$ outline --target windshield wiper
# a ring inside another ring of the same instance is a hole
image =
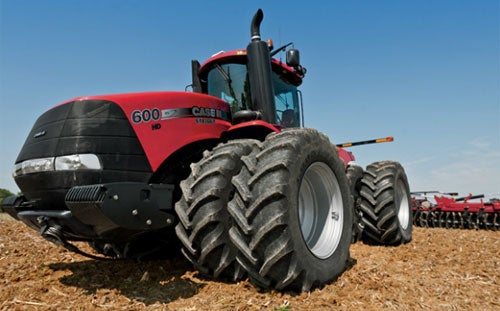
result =
[[[223,68],[219,65],[221,64],[215,64],[215,66],[226,82],[230,84],[231,82],[231,80],[229,74],[225,72]]]

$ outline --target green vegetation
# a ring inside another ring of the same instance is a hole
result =
[[[289,311],[290,309],[290,303],[288,299],[285,299],[283,304],[278,307],[274,307],[274,310],[277,311]]]
[[[2,207],[1,209],[1,205],[4,199],[5,198],[9,196],[14,195],[13,193],[6,189],[1,189],[0,187],[0,212],[3,212]]]

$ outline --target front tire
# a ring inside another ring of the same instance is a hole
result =
[[[360,191],[360,203],[359,207],[363,214],[362,221],[365,227],[363,234],[363,241],[368,244],[385,245],[399,245],[405,243],[410,242],[412,238],[412,213],[410,192],[407,177],[402,166],[398,162],[386,161],[374,163],[368,166],[361,181],[362,185]]]
[[[252,282],[256,285],[264,288],[273,287],[279,290],[288,289],[299,291],[308,291],[314,287],[321,286],[337,278],[346,268],[349,257],[349,247],[351,241],[353,202],[345,172],[345,167],[336,150],[326,136],[313,129],[293,129],[269,135],[263,144],[262,151],[243,158],[244,165],[239,175],[232,179],[236,189],[235,197],[229,204],[229,211],[234,220],[234,225],[230,230],[230,238],[239,251],[236,259],[247,271]]]
[[[181,252],[198,270],[204,274],[213,276],[217,278],[227,278],[235,281],[242,277],[244,272],[235,261],[236,250],[231,244],[227,233],[230,226],[227,204],[234,192],[230,179],[241,170],[241,157],[249,153],[258,146],[260,142],[250,139],[242,139],[220,144],[211,151],[206,151],[199,162],[191,165],[192,171],[188,178],[181,182],[182,196],[175,206],[176,212],[180,220],[175,229],[177,236],[183,245]]]

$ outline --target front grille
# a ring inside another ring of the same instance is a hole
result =
[[[89,185],[85,186],[77,186],[70,189],[66,195],[65,200],[67,202],[93,202],[102,203],[105,197],[106,191],[105,187],[102,185]]]

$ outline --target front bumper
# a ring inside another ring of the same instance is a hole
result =
[[[28,201],[22,196],[12,196],[5,199],[2,205],[3,210],[16,219],[20,220],[32,228],[39,231],[46,238],[50,235],[50,240],[54,241],[54,236],[62,240],[85,241],[100,240],[114,242],[128,241],[138,235],[172,226],[175,220],[172,198],[173,185],[165,184],[152,184],[129,182],[114,183],[79,186],[71,188],[65,196],[65,204],[67,209],[52,209],[47,206],[41,206],[35,201]]]

